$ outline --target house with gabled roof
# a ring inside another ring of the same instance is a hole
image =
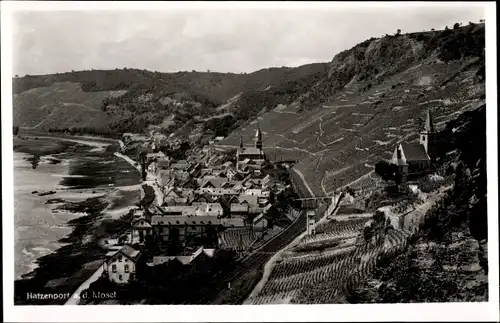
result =
[[[231,203],[230,206],[230,215],[231,217],[242,216],[248,216],[249,210],[249,205],[246,203]]]
[[[247,203],[251,209],[253,206],[254,208],[259,206],[258,197],[259,196],[252,195],[248,195],[243,194],[239,195],[239,202],[242,203]]]
[[[212,197],[210,194],[205,192],[206,193],[197,194],[193,201],[194,202],[209,203],[213,203],[217,201],[217,199]]]
[[[129,246],[125,246],[117,251],[112,251],[107,254],[103,265],[104,273],[108,277],[110,281],[119,284],[126,284],[136,279],[137,263],[141,255],[140,251],[136,250]]]
[[[260,214],[252,220],[252,226],[255,231],[262,231],[266,230],[268,225],[268,221],[264,214],[265,213],[262,213]]]
[[[219,177],[213,176],[205,176],[202,180],[200,184],[200,188],[221,188],[225,185],[224,184],[228,182],[226,178]]]
[[[131,234],[131,238],[130,240],[132,244],[136,242],[143,244],[145,241],[145,237],[149,235],[152,235],[152,227],[149,221],[144,217],[141,217],[136,219],[132,220],[131,224],[132,230]]]
[[[157,256],[153,257],[153,261],[152,265],[154,266],[163,264],[172,261],[176,261],[185,266],[190,265],[201,265],[205,261],[214,257],[215,249],[208,249],[201,247],[191,254],[186,255],[168,256]]]
[[[188,197],[183,195],[181,190],[175,187],[167,187],[165,191],[163,200],[163,204],[166,205],[170,206],[177,205],[185,205],[188,203],[189,199]]]

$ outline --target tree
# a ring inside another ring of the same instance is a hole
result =
[[[401,29],[397,29],[397,31],[396,35],[400,35],[401,33]]]
[[[397,166],[393,164],[391,164],[386,161],[382,160],[382,161],[377,162],[375,166],[375,173],[379,176],[384,180],[387,181],[395,178],[397,170]]]
[[[16,136],[18,135],[19,130],[19,126],[14,126],[13,129],[13,135]]]
[[[453,29],[457,29],[461,26],[460,25],[458,22],[453,25]]]

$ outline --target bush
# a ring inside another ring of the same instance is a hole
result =
[[[425,193],[429,193],[434,191],[438,189],[441,185],[441,183],[437,181],[434,181],[429,178],[429,176],[427,176],[423,178],[418,182],[418,186],[421,191]]]
[[[386,181],[393,180],[395,179],[397,170],[397,166],[395,164],[389,163],[383,160],[378,162],[375,165],[375,173],[384,180]]]

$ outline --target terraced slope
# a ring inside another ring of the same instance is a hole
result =
[[[409,232],[391,229],[388,233],[378,239],[373,239],[379,242],[354,245],[354,238],[360,233],[363,226],[370,218],[362,217],[324,223],[319,229],[325,233],[312,236],[307,236],[275,266],[263,289],[254,297],[248,299],[246,303],[255,305],[263,304],[298,303],[303,304],[334,303],[336,296],[351,285],[355,285],[370,275],[376,264],[377,258],[383,255],[393,254],[404,248]],[[311,244],[312,240],[319,242],[327,242],[331,239],[334,235],[341,243],[322,252],[316,251],[301,252],[299,248]]]
[[[241,135],[245,141],[251,141],[258,123],[263,133],[263,142],[269,158],[301,160],[296,167],[302,172],[317,195],[330,193],[336,187],[347,185],[365,174],[368,181],[377,160],[390,158],[396,143],[403,141],[410,142],[415,141],[422,126],[426,110],[431,109],[437,130],[441,130],[445,123],[463,112],[475,109],[484,102],[485,95],[484,80],[480,73],[484,70],[484,25],[471,25],[459,30],[387,37],[369,40],[335,57],[330,64],[330,72],[298,100],[286,106],[281,105],[261,115],[255,120],[232,134],[220,145],[237,146]],[[450,59],[449,44],[456,42],[455,50],[459,52],[458,58]],[[462,36],[469,41],[464,43],[458,41]]]

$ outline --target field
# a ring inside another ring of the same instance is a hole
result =
[[[315,235],[303,237],[293,249],[284,254],[273,269],[267,282],[259,293],[246,301],[246,304],[272,304],[291,303],[310,304],[336,303],[336,297],[345,290],[355,285],[371,274],[377,261],[382,255],[392,254],[404,249],[409,232],[391,229],[385,234],[376,237],[372,240],[377,242],[364,243],[359,237],[365,224],[372,219],[365,214],[336,215],[336,219],[317,224]]]
[[[258,234],[246,228],[242,229],[226,229],[220,236],[221,244],[221,248],[229,249],[233,249],[239,251],[243,251],[248,249],[257,238]]]

